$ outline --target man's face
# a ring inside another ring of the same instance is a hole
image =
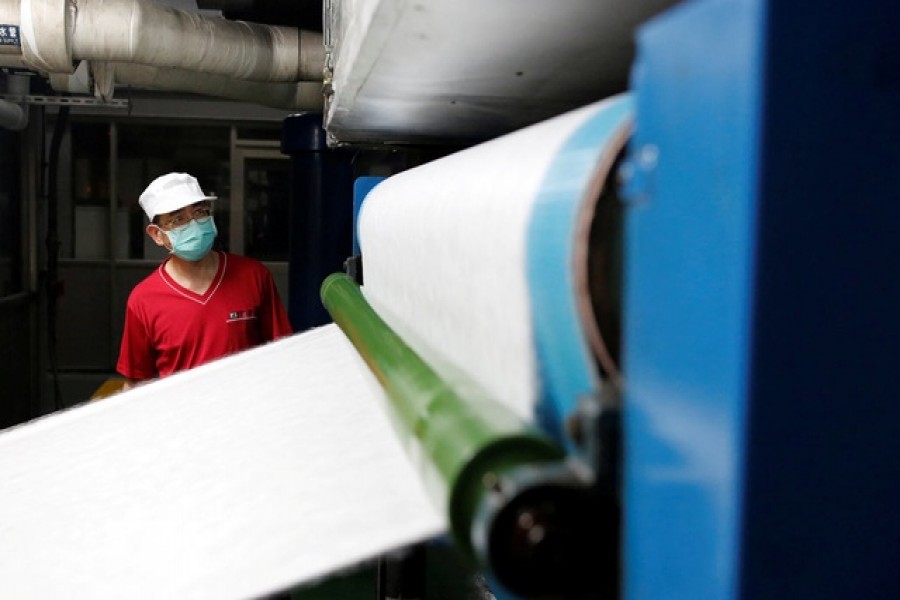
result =
[[[200,201],[172,212],[157,215],[146,230],[149,237],[158,245],[172,251],[171,241],[165,232],[172,231],[177,231],[184,228],[193,220],[200,220],[208,218],[212,215],[211,201]]]

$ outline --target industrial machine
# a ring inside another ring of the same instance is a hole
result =
[[[593,400],[621,399],[622,429],[622,494],[621,595],[627,598],[696,598],[893,597],[899,592],[892,564],[900,553],[900,523],[891,505],[898,490],[896,376],[898,339],[896,270],[900,260],[896,195],[900,124],[896,71],[900,55],[890,39],[900,30],[900,10],[885,3],[861,7],[838,2],[814,11],[795,3],[747,2],[685,2],[638,28],[636,58],[631,68],[634,132],[609,183],[622,211],[623,246],[592,247],[591,252],[621,262],[621,298],[596,299],[596,306],[615,306],[620,323],[595,312],[602,334],[621,332],[612,369],[601,350],[591,352],[602,378]],[[578,444],[558,423],[576,417],[584,392],[570,388],[549,398],[559,414],[540,421],[572,453]],[[570,345],[538,349],[548,385],[575,380],[571,371],[553,371],[554,358],[571,367]],[[337,89],[328,114],[337,136],[353,131]],[[536,322],[565,311],[557,300],[541,306],[542,288],[532,289]],[[589,276],[607,294],[616,278],[595,269]],[[598,581],[606,554],[588,543]],[[448,181],[420,187],[429,196]],[[615,225],[596,225],[608,238]],[[480,181],[487,197],[494,194],[488,182]],[[565,336],[551,325],[546,337]],[[376,76],[394,62],[374,67]],[[377,123],[391,122],[361,111]],[[612,216],[598,208],[598,219]]]
[[[631,98],[621,95],[410,170],[378,183],[363,200],[358,220],[362,262],[354,261],[365,298],[348,276],[332,275],[322,285],[323,303],[385,387],[414,457],[422,456],[423,481],[446,481],[438,496],[448,512],[454,540],[510,592],[525,595],[616,594],[618,575],[620,377],[616,334],[621,228],[610,183],[631,126]],[[484,163],[495,165],[491,180],[478,172]],[[452,270],[466,275],[448,280]]]
[[[322,105],[286,119],[282,146],[303,186],[302,243],[291,256],[291,317],[314,329],[333,320],[384,391],[396,433],[446,520],[446,532],[501,598],[897,598],[900,588],[895,564],[900,556],[900,405],[898,397],[900,221],[900,48],[900,9],[889,0],[816,4],[744,0],[608,3],[499,2],[495,5],[386,1],[324,2]],[[327,187],[350,177],[348,148],[410,143],[462,146],[431,162],[357,186],[357,197]],[[127,81],[147,81],[139,68],[115,68]],[[27,436],[21,432],[0,439],[11,450]],[[522,29],[504,27],[515,13]],[[311,188],[327,192],[309,200]]]

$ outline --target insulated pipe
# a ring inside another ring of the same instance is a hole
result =
[[[6,26],[2,33],[8,43],[0,44],[0,67],[9,67],[21,69],[25,69],[29,68],[24,61],[22,54],[22,49],[20,44],[10,43],[14,38],[13,34],[21,39],[19,26],[20,20],[19,0],[0,0],[0,26]],[[9,26],[12,25],[16,27],[13,31]]]
[[[324,49],[321,33],[210,17],[140,0],[6,0],[7,6],[20,1],[21,10],[22,50],[27,65],[45,72],[72,73],[75,59],[136,63],[210,73],[238,79],[256,81],[278,81],[323,80]]]
[[[17,104],[4,100],[0,100],[0,127],[17,131],[23,130],[28,125],[28,116],[27,111]]]
[[[72,11],[68,0],[10,0],[20,4],[20,31],[22,56],[28,66],[40,71],[49,72],[70,73],[74,70],[70,39]]]
[[[28,111],[27,107],[16,103],[4,100],[0,100],[0,127],[16,131],[22,131],[28,124]],[[28,94],[30,85],[30,78],[27,76],[11,74],[7,74],[6,78],[7,88],[6,90],[8,95],[23,97]]]
[[[485,397],[464,397],[444,381],[395,334],[368,304],[358,286],[345,274],[332,274],[321,285],[322,300],[337,325],[343,330],[386,392],[400,434],[427,457],[423,475],[426,482],[437,483],[431,490],[446,507],[453,536],[463,553],[491,572],[507,589],[523,596],[567,597],[594,584],[599,577],[592,552],[606,541],[616,539],[612,532],[618,516],[605,508],[611,503],[591,494],[583,479],[575,476],[558,447],[518,419],[511,411]]]
[[[198,73],[180,69],[156,67],[131,63],[101,63],[105,68],[114,70],[112,76],[117,83],[167,90],[189,92],[255,103],[275,108],[293,111],[321,111],[323,106],[322,84],[318,82],[277,82],[267,83],[235,80],[224,76],[207,73]],[[100,65],[94,62],[91,69],[96,69]]]

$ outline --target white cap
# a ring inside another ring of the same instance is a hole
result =
[[[157,178],[148,185],[144,192],[140,195],[139,202],[151,223],[155,216],[176,211],[186,206],[205,200],[215,200],[217,196],[204,194],[196,178],[186,173],[168,173]]]

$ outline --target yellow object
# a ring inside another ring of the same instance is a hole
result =
[[[122,391],[127,381],[121,377],[110,377],[103,382],[93,393],[90,398],[91,401],[108,397]]]

